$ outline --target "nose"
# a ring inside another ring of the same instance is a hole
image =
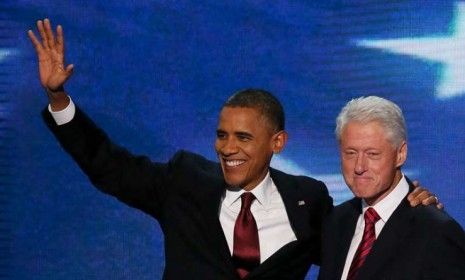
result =
[[[238,147],[237,142],[232,138],[230,137],[222,141],[223,143],[220,150],[223,155],[230,155],[234,154],[238,152]]]
[[[358,175],[362,175],[367,169],[366,170],[367,166],[365,155],[364,157],[363,153],[359,153],[361,154],[358,154],[355,164],[354,172]]]

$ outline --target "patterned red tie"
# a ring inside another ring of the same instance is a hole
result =
[[[255,198],[253,194],[249,192],[242,193],[241,200],[242,203],[240,212],[237,217],[234,230],[233,259],[236,269],[241,279],[245,277],[248,273],[260,264],[260,254],[258,232],[256,222],[250,210],[250,206]]]
[[[354,280],[357,278],[357,274],[359,270],[363,265],[371,249],[376,238],[375,231],[375,223],[381,218],[374,209],[370,207],[366,211],[364,215],[365,222],[365,226],[362,240],[359,245],[355,254],[349,270],[347,280]]]

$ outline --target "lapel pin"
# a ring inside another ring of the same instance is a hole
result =
[[[302,206],[305,205],[305,201],[303,200],[299,200],[298,202],[298,206]]]

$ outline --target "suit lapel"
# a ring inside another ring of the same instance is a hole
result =
[[[402,249],[402,245],[405,238],[414,227],[411,226],[413,219],[411,208],[408,201],[405,197],[402,202],[393,213],[383,228],[376,241],[371,251],[359,273],[359,279],[374,279],[374,274],[381,270],[385,269],[386,265],[390,259],[395,258],[398,251]]]
[[[207,233],[210,243],[210,247],[213,251],[217,251],[219,258],[215,255],[215,262],[232,275],[236,274],[229,249],[219,218],[220,205],[225,189],[226,184],[221,176],[221,179],[215,180],[207,180],[203,183],[208,185],[205,195],[202,195],[203,199],[201,207],[202,211],[201,215],[205,221],[205,232]]]
[[[251,279],[260,278],[265,273],[275,270],[281,266],[284,260],[290,256],[295,255],[295,251],[300,249],[303,246],[301,244],[308,240],[309,226],[308,220],[309,220],[308,214],[303,205],[299,205],[299,201],[304,201],[304,197],[300,193],[297,188],[278,171],[270,168],[270,175],[280,194],[283,200],[291,226],[296,236],[297,241],[291,242],[282,247],[248,275],[247,279]]]
[[[310,218],[308,213],[306,210],[305,203],[310,203],[304,200],[304,196],[303,195],[294,184],[285,178],[279,171],[270,168],[270,174],[283,200],[290,223],[298,241],[302,242],[306,241],[309,237],[309,226],[310,226],[308,222]]]
[[[334,251],[332,255],[335,257],[334,263],[335,265],[334,270],[335,278],[340,279],[342,275],[348,251],[350,247],[355,230],[358,219],[361,213],[361,202],[359,198],[355,198],[350,200],[346,207],[348,207],[348,211],[341,211],[342,215],[336,219],[337,226],[334,233],[330,234],[335,237],[335,242]]]

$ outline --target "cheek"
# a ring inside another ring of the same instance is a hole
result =
[[[214,143],[214,148],[216,152],[220,152],[219,151],[221,147],[220,143],[217,139]]]
[[[256,144],[252,143],[242,143],[238,144],[238,149],[243,153],[248,156],[250,160],[254,161],[260,158],[261,154],[261,147]]]
[[[378,180],[382,180],[382,179],[390,174],[392,169],[392,165],[387,162],[383,161],[374,161],[370,164],[370,168],[369,169],[373,175],[375,175]]]
[[[376,174],[377,176],[378,181],[385,183],[389,182],[395,175],[395,171],[392,166],[390,166],[379,170]]]
[[[353,172],[353,168],[351,167],[350,162],[344,161],[341,164],[341,169],[343,177],[346,183],[346,184],[351,185],[353,180],[353,175],[352,177]]]
[[[343,172],[344,173],[346,173],[351,174],[354,169],[354,164],[352,160],[342,159],[341,162],[341,168]]]

